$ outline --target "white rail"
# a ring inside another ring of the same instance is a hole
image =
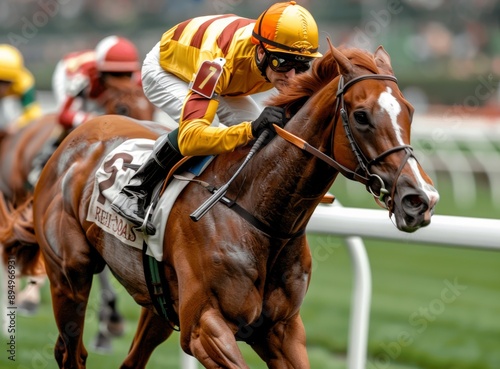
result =
[[[447,172],[452,180],[453,197],[457,205],[465,208],[474,206],[477,194],[476,190],[479,174],[484,174],[488,180],[493,205],[500,209],[500,188],[498,184],[500,180],[500,166],[498,165],[500,158],[500,116],[493,117],[466,115],[458,115],[452,116],[448,113],[429,116],[423,115],[416,115],[412,125],[412,142],[418,152],[417,157],[425,169],[431,172],[442,171]],[[435,174],[430,177],[436,179]]]
[[[434,215],[430,225],[413,233],[403,233],[396,228],[388,217],[388,212],[384,210],[375,210],[343,207],[335,201],[334,205],[324,205],[318,206],[311,219],[307,228],[307,232],[329,234],[343,236],[356,236],[388,240],[433,244],[456,247],[470,247],[490,249],[500,249],[500,219],[491,219],[438,215]]]
[[[307,232],[345,236],[348,248],[353,261],[354,281],[354,287],[349,332],[349,341],[347,363],[347,369],[366,369],[367,342],[369,327],[369,317],[371,298],[371,272],[365,248],[360,237],[397,241],[435,244],[453,247],[462,247],[486,249],[500,249],[500,219],[489,219],[452,216],[434,215],[430,225],[410,234],[399,231],[388,217],[388,211],[352,208],[344,208],[337,201],[332,205],[321,205],[316,209],[308,225]]]

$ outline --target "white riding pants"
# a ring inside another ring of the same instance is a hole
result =
[[[185,99],[189,91],[188,83],[166,71],[160,66],[159,59],[159,44],[158,42],[147,55],[143,64],[142,71],[142,78],[144,91],[149,100],[156,106],[170,116],[175,122],[179,123],[180,117]],[[219,98],[219,103],[216,116],[211,126],[217,126],[221,123],[227,126],[238,124],[242,122],[255,120],[261,113],[262,107],[255,102],[253,98],[249,96],[233,97],[220,97]]]

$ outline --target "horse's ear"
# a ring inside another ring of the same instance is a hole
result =
[[[374,54],[375,61],[378,68],[385,72],[386,73],[392,75],[394,75],[393,68],[392,70],[391,60],[389,55],[382,45],[379,45]]]
[[[354,68],[352,64],[348,58],[336,48],[332,44],[328,38],[328,40],[330,50],[333,56],[337,63],[339,71],[339,74],[346,76],[350,75]]]

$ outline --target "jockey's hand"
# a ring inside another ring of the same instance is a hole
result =
[[[286,120],[285,117],[285,110],[280,107],[266,107],[262,112],[258,118],[251,123],[252,127],[252,135],[256,138],[266,129],[270,129],[272,133],[272,138],[276,133],[273,124],[283,127]]]

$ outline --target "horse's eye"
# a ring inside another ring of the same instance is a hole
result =
[[[364,125],[368,124],[369,122],[368,116],[366,112],[362,111],[357,111],[353,114],[357,123]]]

